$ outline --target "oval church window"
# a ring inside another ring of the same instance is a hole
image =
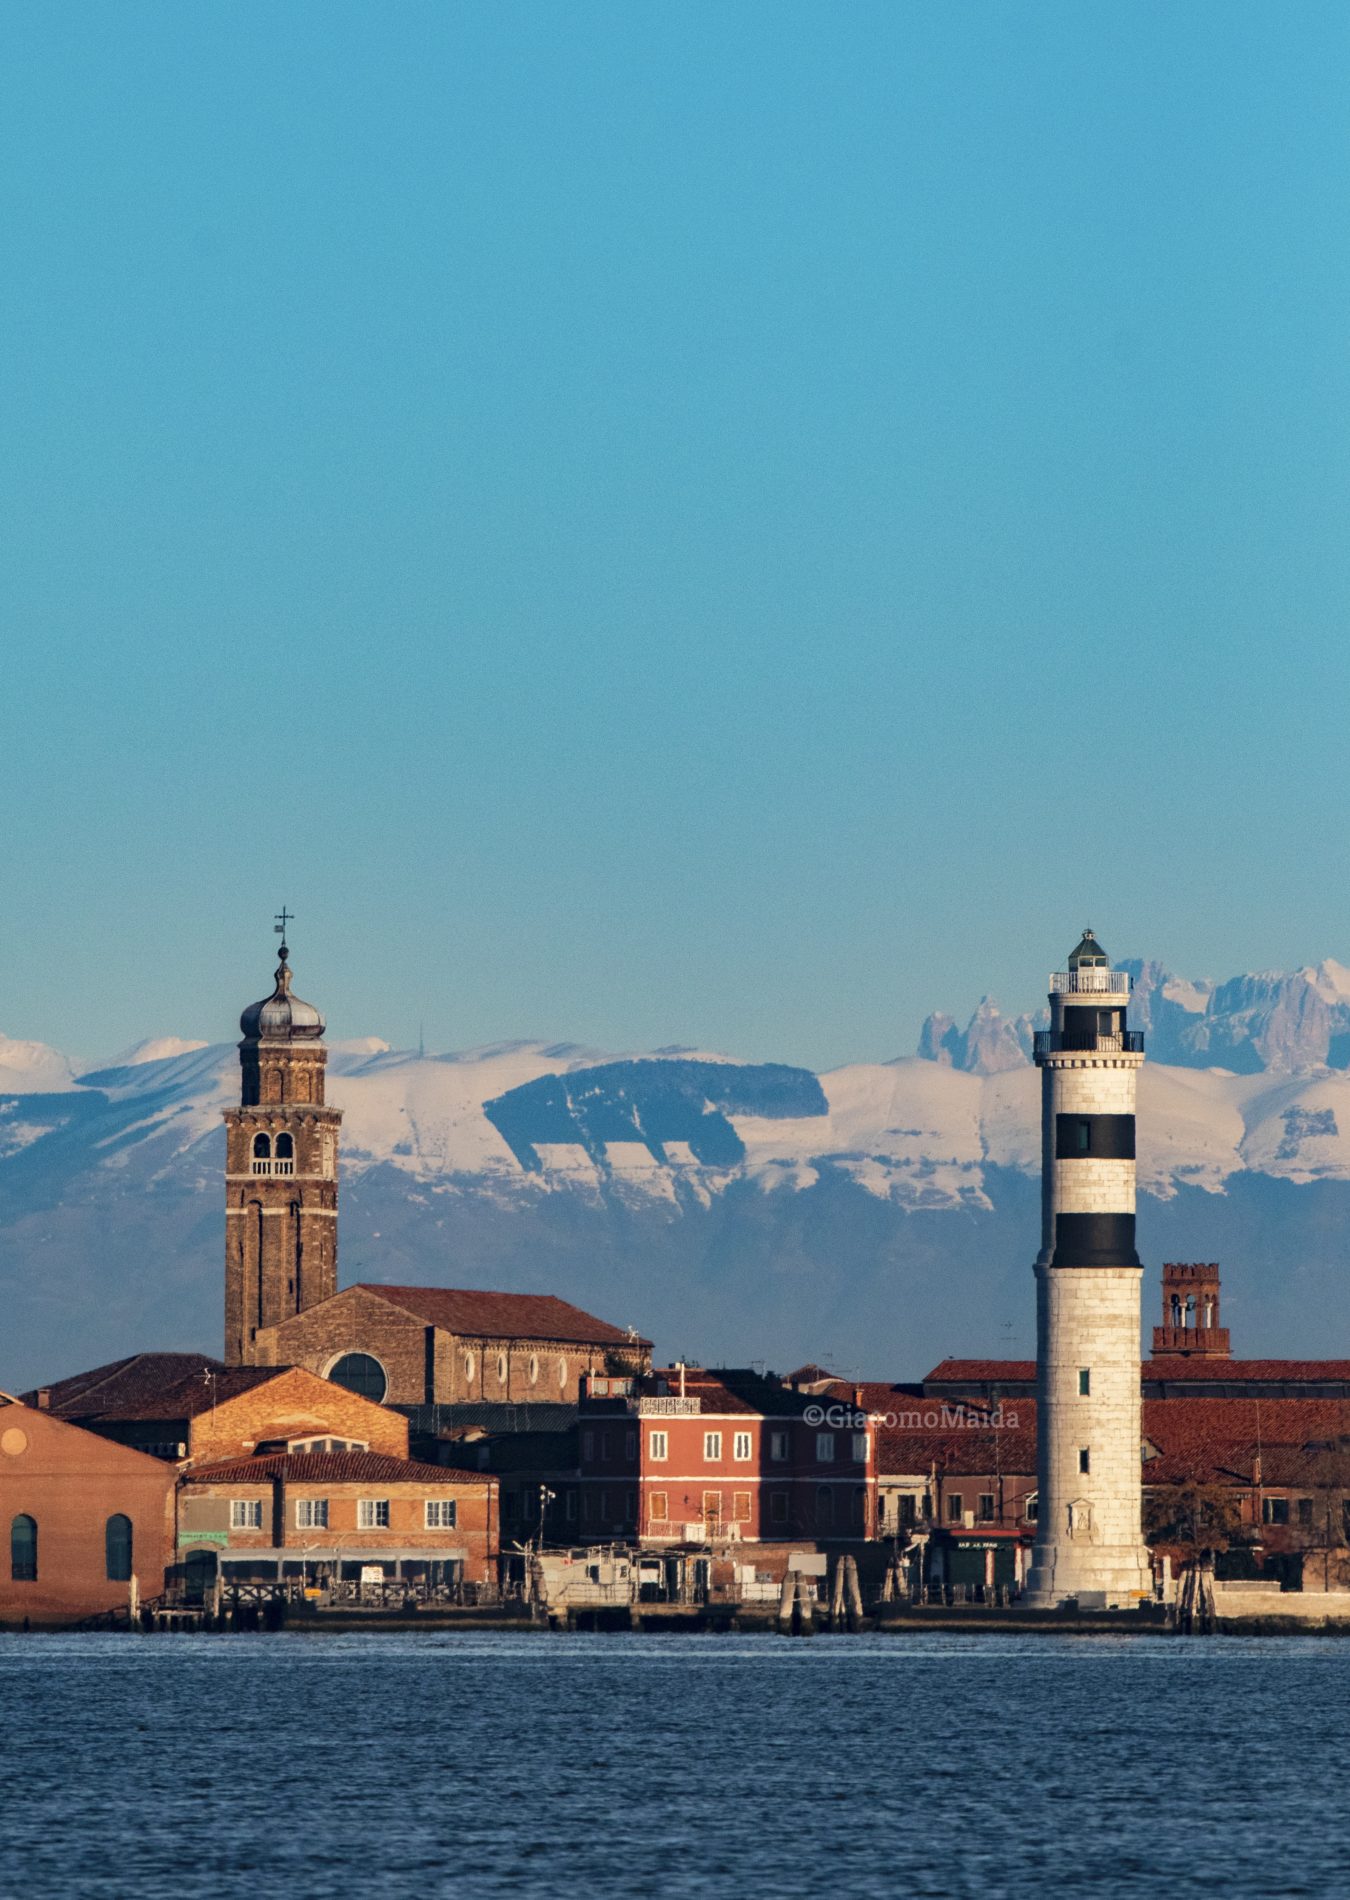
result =
[[[358,1395],[378,1403],[384,1400],[388,1387],[387,1377],[384,1369],[378,1360],[366,1353],[352,1352],[344,1355],[335,1362],[326,1375],[329,1380]]]

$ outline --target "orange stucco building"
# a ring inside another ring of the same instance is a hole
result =
[[[173,1546],[175,1470],[172,1465],[97,1436],[0,1393],[0,1628],[69,1626],[129,1605],[133,1577],[142,1600],[162,1593]]]

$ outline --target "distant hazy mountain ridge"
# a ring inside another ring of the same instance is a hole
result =
[[[1219,983],[1182,979],[1152,960],[1125,959],[1118,965],[1134,978],[1131,1021],[1148,1033],[1148,1052],[1153,1061],[1184,1067],[1228,1069],[1238,1074],[1310,1072],[1319,1068],[1350,1069],[1350,969],[1332,959],[1289,973],[1251,973]],[[972,1073],[985,1075],[1003,1072],[1031,1059],[1032,1031],[1049,1020],[1044,1012],[1004,1019],[993,999],[985,997],[964,1031],[943,1011],[928,1016],[921,1030],[918,1056]]]

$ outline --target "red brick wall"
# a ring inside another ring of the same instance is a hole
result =
[[[339,1547],[345,1556],[359,1557],[361,1550],[464,1550],[467,1581],[495,1580],[499,1521],[496,1482],[455,1478],[398,1483],[382,1482],[335,1483],[315,1481],[281,1483],[264,1476],[254,1481],[238,1480],[223,1484],[184,1480],[179,1501],[179,1543],[187,1549],[192,1528],[229,1527],[229,1505],[234,1499],[263,1502],[263,1527],[259,1530],[230,1529],[230,1554],[281,1546],[300,1552],[306,1547]],[[329,1523],[325,1530],[298,1529],[296,1519],[297,1500],[327,1498]],[[358,1504],[361,1499],[385,1499],[390,1505],[389,1527],[363,1531],[358,1526]],[[428,1499],[454,1499],[458,1521],[453,1529],[427,1529],[424,1506]]]
[[[190,1423],[189,1452],[194,1465],[251,1453],[258,1443],[275,1439],[324,1434],[365,1441],[371,1451],[407,1458],[410,1432],[406,1418],[298,1367],[278,1373],[275,1378],[197,1415]]]
[[[639,1417],[583,1407],[581,1418],[580,1455],[582,1503],[578,1529],[581,1539],[638,1533],[646,1540],[683,1541],[687,1524],[710,1525],[715,1509],[723,1531],[734,1524],[742,1540],[802,1538],[851,1539],[872,1535],[875,1522],[875,1471],[869,1459],[855,1459],[852,1431],[830,1431],[835,1459],[818,1458],[817,1431],[796,1419],[763,1418],[755,1414]],[[660,1460],[652,1454],[653,1433],[666,1435],[667,1456]],[[705,1442],[709,1434],[721,1436],[720,1456],[707,1457]],[[735,1457],[737,1435],[749,1438],[749,1457]],[[786,1436],[786,1458],[772,1457],[774,1438]]]
[[[129,1586],[106,1577],[106,1523],[113,1514],[125,1514],[133,1525],[133,1567],[143,1599],[161,1594],[172,1550],[175,1468],[26,1407],[0,1404],[0,1627],[69,1624],[127,1604]],[[38,1574],[36,1582],[16,1582],[11,1578],[10,1535],[12,1521],[18,1513],[33,1517],[38,1525]]]
[[[493,1402],[577,1403],[583,1376],[593,1372],[637,1373],[651,1356],[641,1347],[585,1345],[547,1338],[508,1341],[482,1336],[463,1336],[430,1327],[413,1313],[353,1287],[259,1335],[259,1363],[298,1364],[325,1375],[338,1355],[361,1350],[380,1360],[389,1382],[387,1401],[394,1404]]]

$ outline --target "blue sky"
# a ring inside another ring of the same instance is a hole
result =
[[[1344,103],[1350,19],[1343,5],[749,4],[234,5],[123,4],[12,10],[0,24],[3,407],[5,929],[0,1028],[94,1057],[148,1032],[224,1037],[269,970],[271,912],[289,902],[299,987],[326,1006],[332,1031],[449,1047],[523,1034],[633,1048],[683,1042],[822,1066],[908,1051],[929,1007],[1032,1006],[1085,920],[1110,947],[1208,975],[1350,953],[1346,792],[1350,125]]]

